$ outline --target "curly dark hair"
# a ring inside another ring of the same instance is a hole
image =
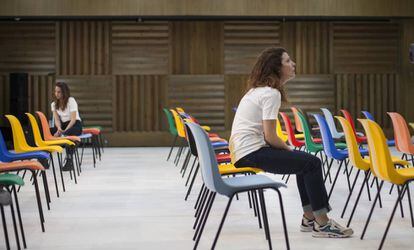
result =
[[[70,95],[70,90],[67,84],[63,82],[58,82],[55,84],[55,88],[58,87],[60,88],[62,93],[62,97],[61,99],[57,99],[55,95],[53,97],[56,109],[65,110],[67,106]]]
[[[248,79],[247,87],[247,91],[252,88],[268,86],[277,89],[281,94],[281,98],[282,102],[288,102],[286,92],[283,85],[281,85],[280,80],[281,76],[280,71],[282,67],[282,57],[283,53],[287,53],[286,49],[279,47],[271,47],[266,49],[259,55],[255,64],[252,70]]]

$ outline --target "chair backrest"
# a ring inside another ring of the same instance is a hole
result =
[[[295,147],[299,147],[301,146],[298,140],[296,139],[293,127],[292,126],[291,122],[287,114],[283,112],[279,112],[279,113],[281,116],[285,125],[285,129],[287,134],[288,140],[291,145]]]
[[[350,124],[349,121],[344,118],[340,116],[335,116],[335,117],[340,123],[343,129],[347,146],[350,161],[352,165],[364,171],[369,170],[370,166],[366,161],[364,161],[361,155],[359,150],[359,146],[354,133]]]
[[[0,131],[0,161],[4,162],[8,162],[9,160],[7,159],[10,159],[6,156],[8,152],[8,150],[3,136],[1,130]]]
[[[31,114],[30,113],[26,113],[26,114],[28,117],[31,125],[35,143],[38,146],[42,146],[43,142],[42,136],[41,135],[40,130],[35,117]]]
[[[277,117],[276,122],[276,131],[277,135],[282,141],[286,142],[288,140],[288,136],[283,133],[282,127],[279,119]]]
[[[348,120],[348,121],[350,124],[354,132],[356,139],[358,143],[362,143],[366,141],[365,140],[359,137],[357,133],[354,121],[349,111],[345,110],[346,109],[341,109],[341,111],[346,120]]]
[[[37,111],[36,112],[37,116],[38,116],[41,123],[42,128],[43,136],[45,140],[48,140],[53,137],[53,136],[50,131],[50,127],[48,121],[46,117],[43,112]]]
[[[6,117],[9,121],[11,125],[12,129],[13,138],[13,142],[14,148],[16,152],[24,152],[26,147],[27,148],[30,147],[27,142],[26,140],[22,126],[18,119],[15,116],[11,115],[5,115]]]
[[[411,137],[408,125],[404,118],[401,114],[394,112],[388,112],[388,114],[391,118],[393,125],[395,142],[397,150],[398,150],[404,153],[412,154],[414,153],[414,149],[413,145],[411,141]]]
[[[170,109],[171,112],[174,118],[175,123],[178,135],[183,138],[185,138],[185,131],[184,126],[181,119],[179,115],[174,109]]]
[[[206,187],[212,191],[223,194],[226,194],[227,185],[224,182],[219,172],[218,165],[213,148],[206,133],[199,125],[192,123],[187,123],[187,125],[191,131],[195,142],[199,158],[199,160],[203,181]]]
[[[177,129],[176,129],[173,116],[172,115],[168,109],[164,108],[163,109],[163,110],[166,116],[168,122],[169,128],[170,133],[175,136],[178,135]]]
[[[321,108],[321,110],[323,113],[325,117],[325,119],[329,127],[329,129],[332,135],[332,137],[337,139],[342,137],[342,134],[339,133],[336,127],[336,126],[332,113],[326,108]]]
[[[298,115],[299,112],[296,107],[291,107],[292,112],[294,117],[295,125],[295,127],[296,131],[301,132],[303,133],[303,129],[300,119]]]
[[[361,111],[367,120],[368,119],[372,121],[376,121],[375,120],[373,116],[370,112],[366,111]]]
[[[180,107],[176,107],[176,111],[179,113],[185,113],[184,109]]]
[[[340,159],[341,155],[339,154],[337,149],[335,145],[335,143],[329,128],[328,124],[322,115],[318,114],[313,114],[319,126],[321,134],[323,146],[325,152],[328,157],[336,159]]]
[[[187,137],[186,137],[188,145],[190,149],[191,154],[197,157],[198,157],[197,147],[196,146],[194,138],[190,129],[188,126],[188,123],[194,123],[191,120],[187,119],[184,123],[185,130]]]
[[[391,182],[395,184],[403,184],[405,180],[401,176],[397,174],[394,164],[393,164],[391,155],[387,144],[387,140],[382,129],[376,122],[366,119],[359,119],[366,133],[367,137],[368,144],[370,152],[371,170],[374,171],[376,176],[383,180]]]
[[[313,140],[308,123],[303,114],[299,112],[297,112],[301,126],[302,126],[305,139],[305,143],[307,150],[311,152],[315,152],[320,150],[318,146],[313,141]]]

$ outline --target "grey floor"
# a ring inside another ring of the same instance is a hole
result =
[[[168,152],[168,148],[107,148],[101,161],[94,170],[91,164],[90,155],[86,155],[83,171],[76,186],[66,175],[67,191],[57,199],[52,184],[51,186],[52,198],[51,211],[45,211],[46,233],[41,233],[32,186],[27,184],[19,194],[28,245],[28,249],[179,249],[192,249],[193,245],[192,239],[193,208],[201,182],[198,178],[194,191],[187,202],[183,200],[186,189],[184,185],[185,181],[179,176],[179,168],[165,161]],[[286,213],[291,249],[377,249],[395,200],[396,191],[390,196],[384,191],[383,200],[384,208],[377,209],[364,240],[358,239],[370,206],[365,193],[352,225],[355,231],[355,236],[348,239],[315,239],[308,233],[298,232],[301,218],[301,207],[295,179],[291,178],[287,189],[282,190]],[[253,215],[253,210],[249,209],[247,195],[241,195],[239,200],[233,202],[216,249],[268,249],[263,230],[258,229],[257,221]],[[413,249],[414,241],[414,229],[410,224],[407,201],[404,202],[406,215],[403,220],[398,212],[391,227],[384,249]],[[275,249],[284,249],[284,241],[278,205],[275,192],[270,191],[265,192],[269,215],[271,235]],[[216,231],[227,201],[225,197],[217,197],[198,249],[209,249]],[[348,193],[345,176],[341,175],[337,186],[331,200],[333,210],[329,215],[342,223],[346,222],[339,215]],[[9,231],[13,245],[14,243],[10,218],[8,219]],[[0,248],[4,248],[4,236],[0,233]],[[281,176],[268,175],[276,180],[280,180]],[[51,170],[48,174],[51,184],[52,179]],[[390,186],[386,185],[384,190],[388,191]]]

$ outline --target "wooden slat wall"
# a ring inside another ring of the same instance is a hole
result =
[[[388,23],[382,22],[380,23],[332,23],[332,39],[333,43],[332,50],[333,72],[338,73],[379,73],[384,72],[395,73],[398,71],[399,59],[399,52],[400,34],[399,25],[396,23]]]
[[[252,22],[242,21],[236,22],[224,22],[224,70],[225,74],[249,74],[258,55],[266,48],[272,46],[280,46],[281,42],[280,35],[280,22],[272,21],[274,22]]]
[[[33,113],[36,111],[41,111],[47,115],[47,117],[51,117],[51,103],[53,100],[53,91],[55,80],[55,76],[35,75],[30,75],[29,78],[29,85],[28,83],[29,91],[29,113]]]
[[[110,52],[110,21],[62,21],[57,24],[58,28],[58,41],[59,69],[58,74],[63,75],[106,75],[111,73]]]
[[[85,126],[96,125],[104,126],[105,131],[110,132],[112,131],[112,125],[113,121],[112,110],[113,107],[112,102],[112,76],[58,76],[56,80],[65,82],[68,84],[71,91],[71,95],[75,97],[78,104],[81,117]]]
[[[114,102],[115,106],[114,111],[114,131],[125,132],[135,131],[146,132],[153,132],[165,130],[166,126],[165,125],[162,108],[166,106],[166,76],[148,75],[138,75],[130,76],[118,75],[114,77],[115,79],[115,98]]]
[[[248,75],[225,75],[224,82],[225,80],[225,129],[230,131],[232,125],[235,113],[233,110],[233,108],[237,107],[241,99],[245,93],[247,89],[247,85]]]
[[[296,63],[296,74],[326,74],[330,73],[329,70],[330,63],[329,50],[330,41],[329,30],[329,22],[289,22],[283,24],[283,46],[285,46],[291,57]]]
[[[216,21],[204,21],[182,22],[171,22],[171,74],[223,74],[223,23]]]
[[[376,121],[384,127],[388,128],[392,125],[386,112],[395,111],[399,111],[400,107],[399,79],[398,75],[392,73],[384,74],[366,74],[339,74],[335,75],[337,93],[336,100],[336,110],[339,110],[343,108],[349,110],[354,117],[364,117],[360,111],[365,110],[370,112],[374,117]]]
[[[9,111],[9,101],[10,103],[9,94],[10,91],[9,86],[9,77],[6,75],[0,75],[0,96],[1,94],[0,103],[0,127],[1,125],[5,125],[7,124],[3,115],[8,113]]]
[[[0,25],[0,74],[7,74],[11,72],[27,72],[33,74],[46,74],[55,72],[55,59],[56,55],[55,42],[55,24],[51,22],[17,23],[3,22]]]
[[[223,75],[175,75],[170,77],[168,89],[169,107],[182,107],[187,112],[197,118],[201,124],[210,125],[212,129],[222,131],[225,127],[225,100],[224,96],[225,94],[224,79]]]
[[[147,22],[143,23],[131,22],[114,22],[112,25],[112,37],[113,73],[118,75],[123,74],[135,75],[138,74],[153,74],[160,75],[169,73],[169,51],[170,41],[169,22]]]

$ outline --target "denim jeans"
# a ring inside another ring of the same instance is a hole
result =
[[[295,174],[302,205],[304,211],[312,211],[316,215],[320,215],[325,214],[331,210],[328,201],[328,196],[324,185],[321,162],[319,158],[303,151],[290,151],[268,147],[264,147],[245,156],[234,164],[237,167],[255,167],[274,174]]]

